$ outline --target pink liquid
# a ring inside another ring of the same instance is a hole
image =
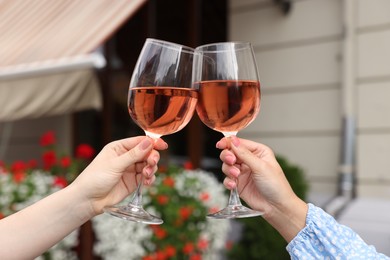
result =
[[[196,106],[198,94],[194,89],[171,87],[136,87],[130,89],[130,93],[128,103],[128,107],[129,113],[132,118],[143,130],[159,135],[166,135],[174,133],[184,128],[191,118],[194,112]]]
[[[237,81],[218,80],[214,81],[204,81],[195,83],[195,88],[199,90],[199,97],[196,109],[199,116],[203,123],[212,129],[221,132],[237,132],[251,123],[256,117],[260,109],[260,83],[257,81]]]

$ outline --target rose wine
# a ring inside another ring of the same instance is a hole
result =
[[[200,119],[210,128],[223,133],[235,133],[244,128],[254,120],[258,113],[260,108],[260,85],[259,81],[213,80],[215,81],[203,81],[195,83],[195,89],[199,89],[198,103],[196,109]]]
[[[145,131],[153,134],[156,136],[160,136],[174,133],[182,129],[190,120],[194,112],[196,106],[198,94],[196,90],[187,88],[169,87],[135,87],[130,89],[128,104],[128,108],[131,118]]]

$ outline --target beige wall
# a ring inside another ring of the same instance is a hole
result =
[[[303,168],[311,185],[311,199],[319,201],[325,201],[336,192],[337,173],[340,153],[340,135],[342,115],[342,86],[343,0],[295,0],[290,13],[286,16],[269,0],[230,0],[230,19],[229,40],[246,41],[252,42],[258,62],[263,94],[260,115],[248,128],[241,132],[240,136],[262,142],[272,147],[276,153],[283,155]],[[356,17],[356,23],[354,48],[355,72],[353,99],[357,122],[357,170],[359,183],[358,188],[359,195],[377,195],[390,197],[390,103],[387,98],[390,94],[390,0],[374,1],[360,0],[355,2],[354,13]]]
[[[360,194],[369,196],[376,195],[381,195],[390,199],[390,104],[389,100],[390,94],[390,1],[386,0],[381,0],[371,1],[359,0],[357,6],[357,26],[356,30],[357,36],[357,76],[356,80],[358,132],[358,137],[357,164],[359,175],[359,183],[358,190]]]

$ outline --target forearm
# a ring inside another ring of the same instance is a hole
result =
[[[0,221],[0,259],[32,259],[40,255],[46,251],[52,246],[58,242],[93,216],[93,212],[86,199],[79,197],[79,193],[73,189],[72,185],[53,194],[26,208]]]

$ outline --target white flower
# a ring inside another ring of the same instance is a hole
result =
[[[106,260],[117,259],[139,259],[147,253],[144,247],[149,247],[153,245],[149,242],[153,235],[151,229],[145,225],[122,220],[106,214],[101,216],[95,217],[92,221],[97,239],[97,241],[94,246],[94,252]],[[208,193],[208,200],[201,200],[208,209],[215,208],[221,208],[227,205],[227,198],[224,187],[217,180],[212,174],[201,170],[184,170],[183,172],[174,175],[175,181],[175,188],[181,196],[189,196],[200,200],[202,194]],[[199,226],[202,230],[200,237],[208,241],[208,249],[203,255],[203,259],[210,260],[218,259],[219,252],[224,249],[230,227],[230,220],[217,220],[207,219],[204,223]],[[162,183],[162,178],[157,178],[153,186],[148,188],[150,192],[157,194],[156,186]],[[158,216],[159,214],[154,208],[149,206],[146,211]],[[146,192],[143,198],[144,205],[151,200],[150,198]]]
[[[153,249],[154,244],[150,242],[153,235],[152,231],[148,226],[119,219],[106,214],[91,219],[96,236],[96,241],[94,245],[94,252],[105,260],[128,259],[139,259],[147,253],[146,248]],[[12,174],[0,173],[0,212],[7,215],[11,214],[28,206],[58,190],[58,187],[53,187],[54,176],[40,170],[36,170],[27,176],[23,182],[18,184],[14,182]],[[225,189],[212,174],[201,170],[185,170],[178,174],[174,175],[175,181],[175,189],[183,196],[189,196],[201,200],[207,209],[224,207],[227,202],[227,197],[225,194]],[[198,224],[197,228],[201,229],[200,237],[208,241],[208,246],[207,250],[203,255],[203,259],[217,259],[220,251],[224,249],[230,226],[229,220],[216,220],[206,219],[205,222]],[[50,249],[48,253],[52,259],[60,260],[71,259],[77,259],[77,255],[70,249],[77,245],[78,241],[78,231],[76,230]],[[156,185],[161,184],[161,178],[157,178],[156,183],[148,189],[157,192]],[[148,206],[147,211],[158,216],[159,214],[153,206]],[[146,192],[144,196],[144,203],[150,202],[151,199]],[[207,193],[207,199],[200,198]],[[35,260],[44,259],[43,255]]]
[[[142,245],[142,241],[151,239],[152,231],[147,226],[136,223],[124,221],[106,214],[103,214],[92,219],[94,230],[97,235],[97,241],[94,245],[94,252],[107,260],[113,259],[140,259],[146,252]]]

